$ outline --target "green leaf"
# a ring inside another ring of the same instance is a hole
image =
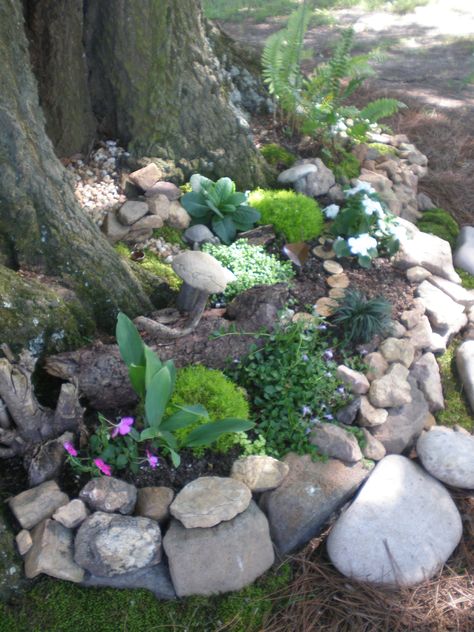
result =
[[[163,366],[163,364],[156,353],[150,349],[151,348],[144,344],[144,349],[146,364],[146,368],[145,381],[146,389],[148,389],[154,376]]]
[[[146,418],[149,426],[158,429],[167,405],[172,393],[172,379],[168,367],[164,366],[160,371],[154,375],[147,391],[145,401],[145,408]]]
[[[208,417],[207,411],[201,404],[191,406],[186,406],[180,407],[180,410],[169,417],[161,423],[161,430],[166,431],[174,431],[194,423],[202,417]]]
[[[245,193],[241,192],[235,192],[226,199],[225,202],[226,204],[233,205],[237,207],[243,204],[247,201],[247,196]]]
[[[241,206],[232,214],[232,219],[237,228],[241,230],[245,230],[249,229],[259,220],[261,216],[259,212],[251,207],[245,206]]]
[[[199,192],[190,192],[181,197],[180,202],[185,209],[192,217],[199,218],[203,218],[207,215],[211,215],[211,210],[207,204],[206,198],[203,193]]]
[[[140,433],[140,441],[152,440],[157,438],[160,434],[159,430],[155,428],[150,427],[145,429]]]
[[[139,366],[145,364],[144,345],[136,327],[130,319],[123,313],[119,313],[117,320],[116,331],[116,337],[122,359],[129,366],[133,364]]]
[[[160,440],[165,443],[167,447],[171,450],[176,450],[178,449],[178,445],[177,441],[175,437],[172,433],[166,431],[161,433]]]
[[[145,396],[146,389],[145,386],[145,367],[141,365],[139,366],[133,364],[128,367],[129,378],[133,388],[140,398],[142,400]]]
[[[115,460],[115,464],[118,469],[122,469],[126,467],[128,464],[128,460],[127,456],[123,454],[119,454]]]
[[[170,448],[170,453],[173,465],[175,468],[179,467],[180,463],[181,463],[181,459],[178,453],[171,449]]]
[[[249,430],[255,426],[253,422],[246,420],[229,418],[223,420],[217,421],[202,425],[189,433],[184,442],[184,445],[191,447],[195,447],[208,445],[212,443],[216,440],[223,434],[231,432],[240,432]]]
[[[212,221],[212,228],[215,234],[220,238],[223,243],[228,244],[232,242],[235,237],[237,231],[234,222],[230,216],[226,216],[221,219],[214,218]]]
[[[214,190],[217,200],[219,206],[224,203],[228,203],[228,198],[231,196],[235,189],[235,185],[231,179],[227,177],[223,177],[218,180],[215,185]]]

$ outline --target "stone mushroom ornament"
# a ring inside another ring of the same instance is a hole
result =
[[[168,338],[176,338],[184,336],[192,332],[199,323],[210,294],[223,292],[229,283],[237,279],[235,275],[229,270],[221,265],[214,257],[204,252],[187,250],[173,259],[172,266],[176,274],[184,281],[178,296],[177,303],[180,310],[189,311],[189,317],[183,329],[174,329],[143,316],[136,318],[135,322],[137,326],[152,335],[156,335]]]

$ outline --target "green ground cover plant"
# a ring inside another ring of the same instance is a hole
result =
[[[203,245],[203,251],[208,253],[214,257],[225,267],[232,271],[237,278],[226,287],[223,297],[227,302],[243,291],[257,285],[273,285],[280,282],[290,281],[294,276],[293,266],[290,262],[280,260],[274,255],[268,254],[262,246],[254,246],[244,239],[239,239],[230,246],[209,244]]]
[[[463,287],[467,289],[474,289],[474,275],[472,275],[468,272],[462,269],[456,267],[456,271],[461,278],[462,284]]]
[[[448,212],[441,208],[435,208],[424,212],[417,224],[418,227],[421,231],[435,235],[449,242],[452,249],[454,249],[460,230],[459,226],[454,218]]]
[[[286,241],[291,243],[314,239],[321,234],[324,222],[322,211],[315,200],[304,195],[287,190],[257,189],[250,193],[249,203],[259,211],[261,215],[260,224],[272,224],[276,232],[284,237]]]

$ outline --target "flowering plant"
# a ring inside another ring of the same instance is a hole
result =
[[[404,229],[394,215],[388,211],[370,184],[366,182],[357,181],[357,185],[345,191],[345,201],[343,209],[335,204],[325,207],[324,212],[327,218],[333,220],[330,231],[335,238],[333,248],[337,257],[352,256],[357,256],[359,265],[366,268],[370,267],[373,259],[380,255],[391,256],[399,250],[400,240],[404,233]]]

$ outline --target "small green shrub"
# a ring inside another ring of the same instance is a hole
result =
[[[391,318],[392,306],[388,300],[380,296],[369,299],[360,291],[353,289],[349,289],[339,303],[333,316],[333,322],[341,328],[344,340],[346,344],[351,344],[368,343],[375,335],[387,333],[391,325]]]
[[[239,239],[230,246],[207,244],[203,245],[203,251],[208,253],[214,257],[225,267],[233,272],[237,279],[228,285],[223,295],[227,302],[244,291],[257,285],[272,285],[292,279],[294,275],[292,264],[288,261],[282,261],[273,255],[268,254],[262,246],[253,246],[244,239]]]
[[[246,388],[257,420],[256,432],[266,438],[266,453],[280,458],[290,451],[315,454],[317,450],[309,441],[309,435],[314,424],[319,420],[332,420],[334,412],[345,403],[345,390],[336,377],[337,364],[333,358],[333,352],[325,332],[326,325],[293,323],[267,336],[265,346],[255,349],[235,367],[227,369],[229,373]]]
[[[240,388],[220,371],[207,368],[201,365],[194,365],[180,369],[177,373],[175,390],[169,404],[171,413],[178,406],[182,406],[191,401],[204,406],[208,413],[209,419],[204,421],[217,422],[222,419],[231,418],[249,419],[249,406],[244,389]],[[236,433],[222,435],[212,448],[220,452],[226,452],[235,445],[240,443],[240,437]],[[202,422],[193,425],[176,431],[178,441],[183,442],[189,433]]]
[[[283,147],[277,144],[274,143],[263,146],[260,151],[263,156],[268,163],[273,166],[277,166],[290,167],[294,164],[296,157],[290,152]]]
[[[304,195],[286,190],[272,190],[256,189],[250,193],[249,200],[250,204],[259,211],[261,215],[260,224],[272,224],[277,232],[283,235],[287,242],[296,242],[314,239],[320,235],[322,230],[324,221],[320,207],[315,200]]]
[[[452,248],[454,248],[460,231],[459,226],[452,216],[446,211],[440,208],[436,208],[424,212],[422,218],[418,221],[417,226],[421,231],[435,235],[449,242]]]

